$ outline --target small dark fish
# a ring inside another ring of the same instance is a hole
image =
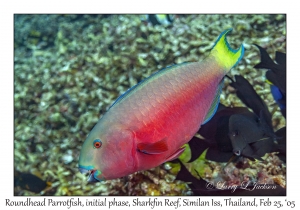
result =
[[[201,136],[206,138],[201,140],[194,137],[189,143],[191,150],[191,158],[189,162],[193,162],[195,160],[208,148],[206,155],[206,159],[218,162],[227,162],[231,158],[233,154],[232,152],[233,148],[231,144],[231,141],[228,135],[229,133],[229,129],[228,125],[229,123],[229,119],[233,114],[237,114],[254,115],[245,107],[236,107],[232,108],[219,104],[218,110],[212,119],[202,126],[198,132]]]
[[[262,160],[261,157],[266,153],[273,151],[275,146],[274,144],[274,140],[277,140],[276,134],[274,133],[272,125],[272,117],[265,103],[256,92],[248,81],[244,77],[240,76],[235,76],[235,82],[230,78],[232,82],[230,85],[236,89],[237,89],[237,96],[250,108],[251,108],[256,115],[252,117],[239,115],[231,116],[229,124],[230,136],[233,148],[233,153],[238,156],[243,156],[252,159],[257,159]]]
[[[231,116],[229,124],[230,136],[233,148],[233,153],[238,156],[246,157],[252,160],[257,159],[262,161],[261,157],[267,153],[276,152],[280,152],[284,157],[286,146],[285,137],[285,133],[278,132],[274,133],[266,124],[262,112],[260,114],[260,118],[257,119],[253,118],[248,118],[244,116],[239,117],[236,115]],[[278,142],[277,144],[274,142]]]
[[[243,152],[243,156],[245,156],[245,151],[243,151],[249,144],[254,143],[260,141],[264,141],[264,143],[259,143],[267,148],[260,148],[260,151],[266,151],[262,153],[262,157],[267,151],[268,153],[270,146],[272,149],[273,143],[273,139],[276,135],[272,132],[268,132],[265,128],[265,124],[260,122],[260,121],[254,113],[252,116],[247,115],[235,114],[230,117],[229,122],[229,137],[231,141],[233,149],[233,153],[239,157]],[[266,139],[269,139],[269,136],[271,141],[267,141]],[[261,154],[257,155],[261,157]]]
[[[272,129],[268,127],[261,110],[259,117],[245,107],[238,107],[230,108],[220,104],[220,107],[213,118],[203,126],[201,128],[198,132],[204,139],[199,139],[195,137],[189,142],[189,144],[191,151],[191,158],[189,162],[194,162],[207,148],[206,159],[218,162],[227,162],[232,160],[234,161],[239,158],[232,157],[233,155],[246,157],[252,160],[257,159],[262,161],[261,157],[266,153],[274,151],[275,145],[274,140],[278,140]]]
[[[271,117],[272,119],[271,113],[270,113],[266,104],[256,92],[253,88],[251,84],[242,76],[236,75],[235,77],[235,81],[229,77],[227,76],[231,81],[230,86],[231,86],[237,90],[236,94],[246,106],[252,109],[254,113],[258,116],[259,116],[262,109],[264,117],[265,118],[268,125],[268,126],[272,128],[272,124]]]
[[[249,118],[245,116],[239,114],[235,114],[230,117],[229,122],[229,137],[230,137],[233,148],[233,153],[238,156],[240,156],[245,147],[249,144],[257,141],[263,136],[263,132],[256,121],[256,118]]]
[[[261,62],[253,67],[256,68],[261,68],[268,69],[267,73],[266,74],[266,78],[281,90],[284,95],[286,94],[286,53],[276,52],[275,59],[276,63],[272,60],[266,50],[258,45],[254,44],[260,51],[261,58]]]
[[[51,186],[51,183],[49,182],[44,181],[38,177],[32,174],[20,172],[15,170],[14,175],[14,186],[20,186],[22,189],[30,191],[35,193],[39,193],[47,187]]]
[[[273,96],[274,99],[279,106],[284,117],[286,117],[286,54],[277,51],[275,57],[275,58],[276,63],[272,60],[266,50],[258,45],[254,45],[260,50],[261,60],[261,62],[253,67],[256,68],[260,68],[269,69],[266,73],[267,82],[271,84],[271,92]]]

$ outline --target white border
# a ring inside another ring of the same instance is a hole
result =
[[[0,37],[0,43],[1,63],[0,67],[1,113],[0,127],[1,131],[1,147],[0,145],[1,174],[0,205],[7,209],[4,198],[15,200],[22,200],[26,197],[13,197],[13,91],[13,14],[16,13],[206,13],[287,13],[287,57],[288,103],[287,122],[288,126],[287,143],[287,197],[269,197],[274,201],[278,199],[285,203],[284,199],[291,200],[296,200],[296,196],[300,188],[298,179],[299,175],[299,141],[298,137],[299,123],[299,102],[299,73],[300,69],[299,64],[299,20],[298,5],[293,3],[294,1],[276,1],[272,0],[262,1],[255,0],[247,1],[187,1],[189,0],[175,2],[173,1],[159,1],[155,0],[147,1],[87,1],[59,1],[55,0],[49,1],[1,1],[0,6],[0,23],[1,28]],[[118,197],[119,200],[133,199],[128,197]],[[68,199],[63,197],[57,197],[54,199],[63,200]],[[227,197],[215,197],[216,200],[222,200]],[[174,209],[174,207],[164,207],[170,209]],[[36,197],[31,197],[34,199],[41,199]],[[251,197],[247,197],[244,199],[251,199]],[[80,198],[84,200],[85,196]],[[299,206],[300,202],[295,204]]]

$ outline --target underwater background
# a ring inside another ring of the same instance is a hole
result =
[[[78,171],[78,160],[81,147],[88,133],[118,96],[159,69],[175,64],[202,60],[210,51],[219,34],[226,29],[234,28],[228,38],[229,43],[235,50],[242,41],[245,48],[245,54],[240,63],[227,74],[232,78],[236,75],[241,75],[247,79],[272,112],[272,124],[275,131],[286,126],[286,122],[272,96],[269,85],[265,80],[265,70],[252,68],[261,61],[259,50],[253,44],[263,47],[274,60],[276,50],[286,54],[286,15],[282,14],[205,15],[205,14],[172,15],[171,20],[157,21],[143,15],[70,15],[35,15],[15,14],[14,19],[14,160],[15,180],[14,195],[187,195],[194,195],[187,183],[176,179],[180,167],[174,163],[167,163],[148,171],[141,171],[124,178],[98,183],[87,183],[87,178]],[[264,161],[247,161],[248,169],[238,170],[232,162],[227,166],[231,168],[227,178],[242,176],[256,177],[259,172],[264,171],[264,179],[286,188],[286,166],[274,153],[265,155]],[[226,79],[221,96],[221,103],[230,107],[245,107],[229,84],[230,80]],[[207,180],[219,176],[221,164],[203,159],[196,165],[201,168],[200,175]],[[31,182],[41,184],[40,188],[32,190]],[[23,174],[32,174],[29,178]],[[183,159],[190,154],[184,154]]]

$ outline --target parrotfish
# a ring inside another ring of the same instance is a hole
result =
[[[169,67],[159,71],[130,89],[116,100],[106,113],[102,117],[90,132],[81,149],[79,160],[79,169],[81,173],[90,173],[88,182],[108,180],[123,177],[138,171],[150,169],[156,167],[165,162],[176,158],[185,150],[182,146],[190,140],[200,128],[200,126],[210,120],[216,111],[218,106],[223,83],[223,79],[227,72],[239,62],[243,56],[244,52],[244,48],[242,44],[237,50],[231,49],[226,39],[226,35],[232,30],[228,29],[221,33],[216,42],[209,55],[200,62],[185,63]]]

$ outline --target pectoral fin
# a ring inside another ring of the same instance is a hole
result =
[[[157,142],[153,143],[139,143],[137,146],[138,151],[139,151],[146,154],[159,154],[167,151],[168,150],[168,146],[167,143],[166,138],[163,139]]]

